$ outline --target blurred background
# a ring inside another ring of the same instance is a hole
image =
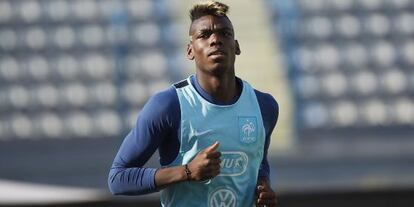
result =
[[[279,196],[280,206],[414,206],[414,0],[224,0],[230,7],[230,15],[242,52],[236,61],[236,74],[259,90],[272,94],[279,103],[280,114],[269,151],[272,184]],[[186,59],[185,54],[189,25],[188,10],[195,1],[183,0],[0,0],[0,206],[159,206],[159,193],[136,197],[111,197],[107,188],[107,174],[120,144],[135,122],[140,110],[151,95],[194,72],[194,63]],[[159,167],[157,152],[147,166]]]

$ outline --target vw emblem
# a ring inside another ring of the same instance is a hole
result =
[[[209,207],[236,207],[236,196],[234,192],[228,189],[220,189],[211,194],[209,201]]]

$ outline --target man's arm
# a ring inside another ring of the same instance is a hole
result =
[[[150,193],[180,182],[191,181],[201,181],[213,178],[219,174],[220,174],[220,165],[221,161],[220,159],[221,153],[217,149],[220,143],[216,142],[199,153],[197,155],[187,166],[188,171],[186,172],[186,166],[179,166],[157,169],[138,167],[129,167],[112,168],[110,173],[109,184],[111,192],[116,195],[138,195],[148,193]]]
[[[259,170],[258,178],[264,178],[270,180],[270,168],[267,157],[268,155],[268,151],[270,144],[271,136],[277,122],[279,114],[279,108],[278,104],[274,98],[269,94],[265,93],[255,90],[256,95],[258,100],[265,130],[265,141],[263,157]]]
[[[143,167],[163,141],[168,140],[169,136],[173,133],[174,127],[174,117],[170,117],[175,114],[180,114],[179,111],[178,99],[174,88],[170,88],[153,96],[146,104],[141,111],[134,127],[125,138],[115,158],[109,174],[108,185],[111,192],[116,195],[137,195],[149,193],[156,191],[155,176],[157,169]],[[171,156],[175,156],[173,152]]]
[[[180,118],[177,114],[180,115],[178,99],[174,87],[162,92],[151,98],[142,110],[138,118],[135,126],[125,138],[116,156],[109,174],[108,185],[111,192],[116,195],[139,195],[154,192],[161,189],[179,182],[188,181],[200,181],[212,178],[216,176],[220,173],[220,158],[221,154],[217,150],[219,144],[216,143],[202,151],[187,165],[190,174],[185,172],[185,166],[180,166],[157,169],[143,167],[156,150],[163,142],[169,148],[163,150],[163,157],[164,164],[171,162],[177,156],[179,149],[179,143],[175,143],[177,137]]]
[[[279,107],[276,101],[271,95],[255,91],[257,96],[260,107],[266,134],[266,138],[265,142],[263,159],[260,166],[258,179],[256,189],[256,206],[263,206],[272,207],[276,205],[276,193],[272,190],[270,180],[270,171],[268,162],[267,158],[271,135],[276,125],[278,119],[279,113]]]
[[[109,173],[108,184],[110,191],[115,195],[136,195],[150,193],[155,191],[155,187],[154,178],[156,169],[150,168],[144,168],[143,166],[148,160],[147,155],[144,153],[142,151],[148,152],[148,150],[143,150],[142,148],[138,148],[134,140],[134,134],[132,130],[126,137],[123,142],[116,156],[112,166]],[[150,157],[154,152],[149,152]],[[134,151],[137,149],[141,151],[141,152]],[[139,163],[145,163],[143,164],[137,164]],[[135,159],[132,158],[133,155]],[[136,163],[133,161],[137,161]]]

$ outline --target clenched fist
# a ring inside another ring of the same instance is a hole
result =
[[[269,182],[265,180],[259,180],[256,187],[256,206],[259,207],[276,207],[277,201],[275,192],[271,189]]]
[[[206,148],[198,153],[194,159],[188,164],[188,169],[189,169],[191,173],[189,179],[189,180],[194,181],[202,181],[213,178],[219,174],[220,172],[220,165],[221,161],[220,159],[221,153],[217,150],[219,146],[219,142],[215,142],[215,143]]]

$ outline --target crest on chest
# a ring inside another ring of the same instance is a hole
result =
[[[253,143],[257,141],[258,133],[258,129],[257,118],[254,116],[240,116],[242,117],[238,117],[239,134],[239,138],[242,143],[244,143],[248,144]]]

